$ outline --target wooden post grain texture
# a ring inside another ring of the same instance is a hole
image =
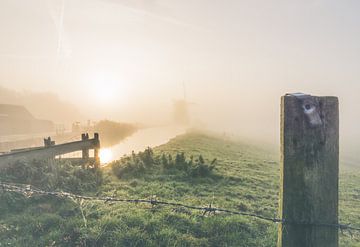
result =
[[[281,159],[280,170],[281,174],[279,215],[286,221],[279,226],[278,247],[338,247],[338,229],[334,227],[321,225],[322,224],[338,224],[338,190],[339,168],[339,118],[338,99],[334,97],[318,97],[300,94],[282,96],[281,111]]]

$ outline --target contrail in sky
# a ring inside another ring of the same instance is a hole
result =
[[[71,49],[68,47],[66,47],[65,38],[64,25],[65,5],[65,0],[61,0],[60,12],[57,14],[56,12],[58,11],[54,11],[49,5],[49,12],[52,19],[57,30],[58,39],[57,42],[57,61],[61,61],[62,58],[67,57],[70,55]]]
[[[62,49],[63,39],[64,28],[63,30],[64,22],[64,18],[65,4],[65,0],[61,0],[61,8],[59,21],[58,28],[58,42],[57,53],[58,57],[60,57]]]
[[[164,15],[158,14],[145,8],[141,8],[137,6],[132,5],[130,1],[125,1],[105,0],[97,0],[97,1],[109,4],[120,5],[124,8],[125,8],[134,13],[149,17],[154,19],[160,21],[174,25],[199,31],[206,31],[204,32],[211,31],[206,28],[181,21],[175,18]]]

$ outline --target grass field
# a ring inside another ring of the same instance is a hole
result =
[[[212,205],[216,207],[259,214],[272,217],[277,213],[279,184],[278,154],[274,148],[263,147],[230,139],[226,137],[199,133],[189,133],[173,139],[168,143],[152,150],[154,159],[148,164],[132,165],[126,170],[121,170],[121,175],[114,175],[114,167],[121,167],[132,161],[126,160],[115,162],[98,173],[92,170],[82,171],[67,164],[63,164],[59,167],[37,166],[28,168],[29,164],[21,164],[1,175],[1,180],[33,184],[40,188],[50,190],[62,190],[94,196],[110,196],[122,198],[155,198],[162,200],[200,206]],[[277,224],[243,216],[236,216],[223,214],[205,215],[201,212],[179,208],[138,204],[115,204],[92,201],[86,201],[38,196],[27,197],[11,193],[0,193],[0,246],[276,246],[277,236]],[[360,227],[360,172],[344,169],[341,174],[340,187],[340,220],[345,223],[351,222]],[[206,167],[198,173],[188,172],[190,168],[194,171],[195,164],[184,169],[174,165],[169,168],[159,161],[163,154],[175,156],[180,153],[184,153],[189,161],[192,155],[195,163],[200,154],[204,159]],[[348,247],[360,246],[360,236],[355,234],[352,238],[347,234],[341,235],[341,246]],[[206,165],[217,159],[214,170],[209,171]],[[17,174],[26,165],[25,173]]]

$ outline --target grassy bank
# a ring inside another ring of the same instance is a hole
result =
[[[119,142],[135,133],[138,129],[137,125],[126,123],[121,123],[107,120],[103,120],[99,122],[94,126],[94,132],[99,132],[102,147],[109,147],[118,144]]]
[[[206,206],[210,204],[216,207],[259,214],[272,217],[277,213],[279,184],[278,155],[269,149],[221,137],[196,133],[192,133],[176,137],[165,145],[136,154],[118,161],[103,169],[100,173],[93,170],[80,171],[69,164],[53,167],[43,164],[25,174],[17,175],[25,164],[20,164],[2,175],[2,180],[31,183],[42,189],[64,190],[91,196],[109,196],[123,198],[150,198],[199,206]],[[95,201],[74,200],[40,196],[27,197],[11,193],[1,193],[0,204],[0,246],[228,246],[276,246],[277,234],[277,226],[270,222],[243,216],[233,216],[220,213],[216,215],[205,215],[201,212],[177,207],[143,204],[106,203]],[[360,227],[360,209],[359,204],[360,174],[352,171],[342,173],[340,183],[340,219],[344,222],[357,222]],[[341,236],[341,246],[359,246],[360,237],[355,235],[353,239],[348,236]],[[37,173],[43,174],[43,180],[39,180]],[[69,187],[69,180],[73,186]]]

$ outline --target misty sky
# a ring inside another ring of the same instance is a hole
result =
[[[170,111],[173,99],[183,97],[182,82],[186,84],[188,100],[195,103],[192,107],[197,114],[196,121],[206,122],[210,126],[219,126],[223,129],[264,136],[278,140],[280,96],[288,92],[304,92],[321,95],[335,95],[340,97],[341,104],[342,136],[360,140],[359,122],[360,118],[360,25],[360,0],[272,0],[82,0],[0,0],[0,85],[11,89],[56,92],[60,98],[71,102],[91,117],[101,117],[139,121],[157,116]]]

